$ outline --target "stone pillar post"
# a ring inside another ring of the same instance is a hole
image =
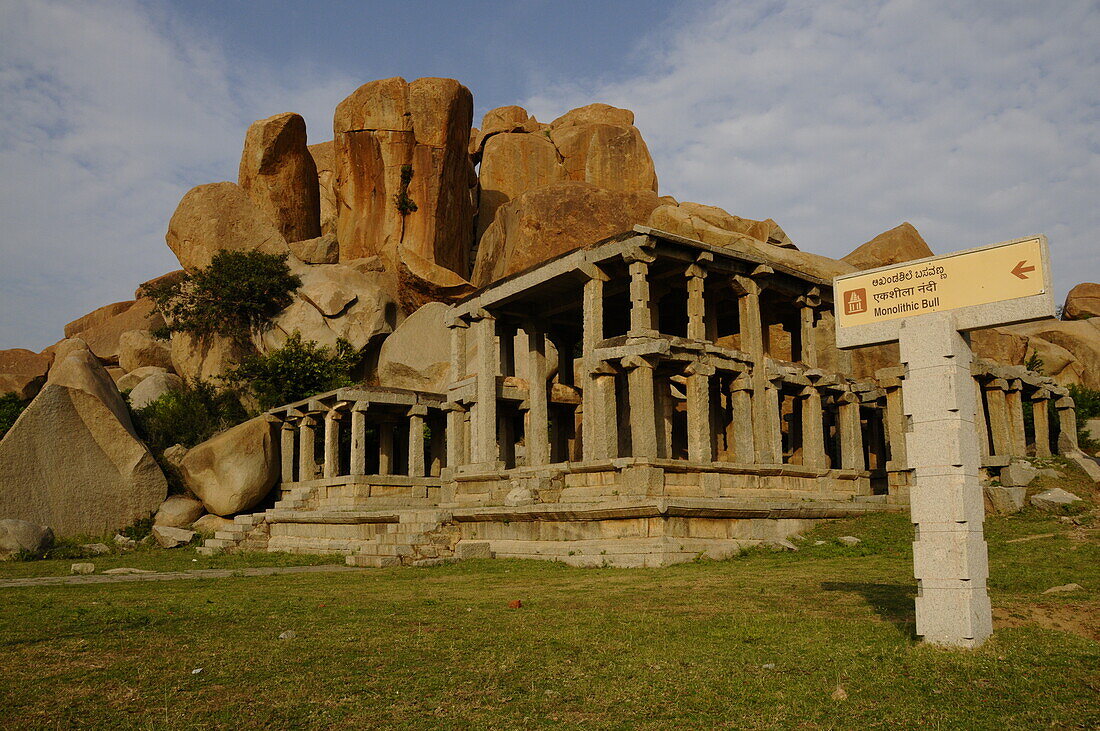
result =
[[[466,435],[466,408],[458,402],[448,402],[445,406],[447,417],[447,434],[446,438],[447,460],[448,467],[453,470],[461,465],[467,464],[466,451],[468,443]]]
[[[648,265],[656,259],[639,248],[622,255],[627,263],[631,280],[629,290],[631,303],[629,336],[636,337],[651,336],[655,331],[648,272]]]
[[[312,414],[305,414],[299,421],[299,481],[315,480],[317,476],[317,466],[315,460],[315,447],[314,440],[316,420]]]
[[[408,476],[413,477],[423,477],[425,473],[424,429],[427,412],[427,407],[421,404],[417,404],[410,408],[407,414],[409,419],[408,428]]]
[[[851,392],[846,392],[838,398],[838,426],[840,434],[841,468],[852,470],[860,470],[865,469],[859,399],[857,395]]]
[[[714,443],[713,422],[711,418],[710,379],[715,373],[715,367],[700,363],[693,363],[685,371],[687,378],[687,424],[688,460],[697,463],[711,463],[714,459]]]
[[[351,426],[350,475],[359,476],[366,474],[366,410],[369,404],[364,401],[357,401],[352,405],[350,418]]]
[[[1035,441],[1035,457],[1045,458],[1051,456],[1050,443],[1050,430],[1048,405],[1050,393],[1044,389],[1036,392],[1032,400],[1032,406]]]
[[[886,467],[887,471],[899,471],[908,469],[905,435],[906,431],[906,419],[904,409],[904,398],[902,384],[902,380],[898,375],[882,373],[890,369],[882,369],[876,373],[879,384],[884,388],[886,404],[885,423],[887,439],[890,451],[890,459]]]
[[[984,384],[985,397],[988,408],[988,415],[992,437],[991,454],[999,456],[1006,456],[1011,454],[1012,446],[1012,435],[1005,391],[1007,383],[1004,379],[996,378]]]
[[[1023,408],[1022,385],[1018,379],[1014,379],[1008,382],[1008,387],[1005,392],[1005,399],[1008,412],[1009,430],[1011,437],[1009,455],[1019,457],[1026,456],[1026,435]]]
[[[697,262],[687,268],[685,275],[687,279],[687,312],[688,316],[687,331],[687,339],[702,341],[707,339],[707,319],[705,291],[705,278],[708,272],[702,262]]]
[[[583,461],[612,459],[618,457],[618,437],[616,387],[616,370],[608,364],[603,363],[590,374],[586,390],[591,396],[586,402],[583,418]]]
[[[820,468],[827,467],[823,427],[823,412],[821,395],[816,385],[811,384],[803,389],[801,395],[802,399],[801,410],[802,422],[801,426],[803,465],[807,467]]]
[[[291,483],[295,481],[294,468],[295,430],[297,430],[293,422],[288,419],[282,422],[280,433],[281,482],[286,483]]]
[[[754,444],[752,383],[750,375],[742,373],[731,382],[730,389],[732,420],[734,435],[734,461],[743,464],[753,464],[756,459],[756,452]]]
[[[1055,405],[1059,421],[1058,449],[1060,454],[1065,455],[1075,454],[1079,449],[1074,399],[1064,395],[1056,400]]]
[[[324,414],[324,459],[323,474],[325,479],[337,478],[339,471],[339,424],[343,415],[334,407]]]
[[[810,367],[819,366],[817,350],[816,327],[816,313],[821,304],[820,291],[817,287],[813,287],[807,294],[797,298],[796,302],[800,307],[800,320],[801,324],[800,335],[801,351],[797,358]]]
[[[471,458],[474,463],[485,466],[494,465],[499,459],[500,452],[497,437],[497,376],[498,372],[497,353],[495,338],[495,319],[487,312],[482,310],[473,324],[478,348],[476,373],[476,407],[473,417],[471,440]]]
[[[378,424],[379,442],[379,458],[378,463],[379,467],[378,472],[381,475],[389,475],[393,473],[394,451],[394,426],[393,422],[387,421],[383,421]]]
[[[632,456],[651,459],[657,457],[658,451],[654,389],[654,364],[648,359],[638,356],[630,356],[622,360],[622,367],[628,371],[628,379]]]
[[[526,437],[527,459],[528,466],[542,466],[550,463],[549,422],[546,368],[545,335],[534,321],[528,321],[524,327],[527,335],[528,349],[528,359],[527,370],[529,386],[528,402],[529,406],[528,418],[529,422]]]
[[[771,464],[782,464],[784,459],[783,450],[781,402],[782,392],[782,379],[774,375],[765,382],[765,402],[767,406],[768,424],[766,433],[767,451],[765,456],[769,456],[772,460]]]

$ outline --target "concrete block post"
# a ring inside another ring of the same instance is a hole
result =
[[[1074,454],[1079,451],[1079,445],[1074,400],[1067,396],[1063,396],[1056,400],[1055,405],[1059,421],[1059,431],[1058,444],[1059,452],[1064,455]]]
[[[823,415],[822,400],[820,392],[814,384],[803,388],[801,413],[802,419],[801,425],[803,465],[808,467],[821,468],[827,467],[823,427]]]
[[[900,329],[901,358],[907,369],[905,384],[905,411],[912,425],[907,444],[910,464],[917,478],[911,494],[911,516],[915,524],[914,571],[919,586],[916,607],[917,633],[931,643],[961,647],[977,647],[992,633],[991,612],[986,586],[988,571],[987,549],[982,532],[984,509],[979,475],[980,459],[975,423],[975,391],[970,370],[972,355],[966,340],[957,332],[952,312],[916,316],[902,322]]]
[[[865,469],[859,399],[857,395],[847,391],[838,398],[838,426],[840,439],[841,469],[860,470]]]
[[[756,452],[754,443],[752,386],[751,379],[747,374],[741,374],[731,382],[730,389],[732,420],[734,435],[734,454],[735,462],[743,464],[753,464],[756,459]]]
[[[654,364],[647,359],[639,356],[630,356],[622,360],[622,367],[628,371],[628,380],[630,415],[630,429],[633,456],[652,459],[657,457],[658,451],[654,389]]]
[[[339,426],[343,415],[334,407],[325,413],[324,420],[324,454],[323,475],[327,480],[338,476],[339,470]]]
[[[286,483],[291,483],[295,481],[294,468],[294,461],[295,437],[296,427],[289,419],[282,422],[280,433],[281,482]]]
[[[1005,390],[1008,383],[1003,379],[994,379],[984,384],[985,398],[988,408],[988,415],[992,442],[990,447],[991,455],[1006,456],[1011,454],[1012,446],[1012,436]]]
[[[1010,448],[1009,455],[1014,456],[1026,456],[1026,434],[1024,421],[1022,387],[1021,381],[1015,379],[1010,381],[1005,393],[1005,398],[1008,415],[1010,438]]]
[[[527,335],[528,351],[528,362],[527,367],[529,387],[528,403],[529,407],[529,425],[526,436],[527,460],[528,466],[542,466],[550,463],[549,421],[546,368],[545,335],[533,321],[528,321],[524,327]]]
[[[378,423],[379,443],[379,448],[378,471],[379,475],[387,475],[392,474],[394,465],[394,422],[386,421]]]
[[[474,463],[481,465],[496,464],[500,453],[497,438],[497,377],[498,373],[497,352],[495,337],[495,319],[487,311],[481,311],[473,324],[478,348],[476,374],[476,401],[477,407],[473,415],[471,442],[471,458]]]
[[[1051,456],[1050,443],[1050,430],[1048,406],[1049,402],[1049,392],[1039,391],[1032,400],[1032,406],[1035,441],[1035,457],[1045,458]]]
[[[714,367],[704,364],[696,363],[688,366],[685,372],[687,379],[687,425],[688,457],[690,461],[697,463],[711,463],[714,459],[714,444],[715,438],[711,414],[710,391],[710,379],[715,373]]]
[[[421,404],[417,404],[410,408],[407,413],[409,421],[408,426],[408,476],[413,477],[423,477],[425,473],[425,463],[424,436],[425,418],[428,412],[427,407]]]
[[[352,406],[350,414],[351,431],[350,460],[350,475],[359,476],[366,474],[366,410],[369,404],[364,401],[357,401]]]
[[[317,467],[315,459],[315,434],[316,420],[312,414],[306,414],[299,421],[299,437],[298,441],[299,451],[299,481],[315,480],[317,476]]]

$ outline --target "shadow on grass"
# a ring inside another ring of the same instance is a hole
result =
[[[904,635],[911,639],[916,640],[915,625],[915,612],[914,603],[916,595],[916,587],[912,585],[848,582],[822,582],[821,587],[824,591],[837,591],[861,594],[874,611],[884,620],[892,624]]]

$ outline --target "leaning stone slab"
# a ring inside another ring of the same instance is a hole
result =
[[[1079,502],[1081,498],[1060,488],[1054,488],[1032,496],[1031,501],[1032,505],[1043,510],[1050,511]]]
[[[157,543],[163,548],[169,549],[188,544],[192,540],[195,535],[194,531],[164,526],[154,526],[152,530],[152,534]]]

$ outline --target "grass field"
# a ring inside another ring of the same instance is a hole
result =
[[[726,562],[701,562],[657,570],[575,569],[543,562],[480,561],[431,568],[103,585],[0,589],[0,723],[3,727],[182,728],[624,728],[1100,728],[1100,546],[1095,509],[1064,520],[1032,511],[987,521],[996,635],[977,652],[947,651],[919,644],[914,637],[910,531],[905,515],[879,515],[827,524],[806,535],[797,554],[756,551]],[[196,557],[191,549],[148,553],[145,566],[176,570]],[[63,561],[0,565],[0,577],[56,572]],[[1043,595],[1043,589],[1073,582],[1081,591]],[[849,548],[834,541],[840,535],[858,535],[863,543]],[[219,559],[229,563],[261,558],[240,556]],[[267,562],[294,562],[294,557],[267,557]]]

